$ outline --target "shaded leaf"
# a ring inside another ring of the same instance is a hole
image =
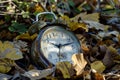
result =
[[[81,46],[82,50],[86,52],[89,52],[89,49],[87,45],[82,43]]]
[[[84,58],[84,57],[83,53],[78,53],[80,54],[73,54],[72,59],[74,68],[76,71],[76,75],[80,75],[84,70],[85,66],[86,66],[87,62]]]
[[[4,59],[0,60],[0,73],[6,73],[10,71],[12,67],[11,65],[14,64],[14,61],[7,59]]]
[[[46,77],[51,74],[55,71],[55,67],[51,68],[42,70],[31,70],[27,72],[26,72],[23,74],[22,75],[27,77],[31,79],[32,80],[41,79],[45,77]]]
[[[73,76],[75,72],[74,71],[71,63],[67,62],[59,62],[56,64],[56,68],[62,72],[64,78],[71,78],[71,76]]]
[[[98,30],[107,30],[108,28],[108,26],[106,26],[100,23],[93,21],[84,21],[87,25],[88,23],[88,28],[94,28]]]
[[[97,72],[102,73],[105,69],[106,68],[104,64],[100,61],[96,61],[90,64],[92,69],[95,69]]]
[[[12,32],[14,32],[23,33],[27,31],[27,26],[21,23],[20,23],[13,21],[12,24],[8,29]]]
[[[0,73],[0,79],[2,80],[6,80],[4,79],[8,80],[13,77],[10,75]]]

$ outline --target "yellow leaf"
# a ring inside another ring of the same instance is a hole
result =
[[[96,61],[90,64],[92,69],[95,69],[97,72],[102,73],[105,69],[106,68],[102,62],[100,61]]]
[[[20,39],[29,40],[34,40],[37,36],[39,34],[36,33],[30,36],[28,32],[17,36],[16,39],[16,40]]]
[[[6,52],[5,58],[7,58],[13,60],[17,60],[23,58],[22,52],[18,49],[17,48],[13,48],[8,50],[10,51],[7,53]]]
[[[6,73],[10,71],[12,66],[11,65],[15,62],[7,59],[3,59],[1,60],[0,61],[0,73]]]
[[[13,44],[8,41],[5,41],[3,44],[0,40],[0,53],[4,52],[6,49],[7,48],[13,48],[14,47]]]
[[[36,4],[35,7],[35,12],[43,12],[45,10],[38,4]]]
[[[73,54],[72,59],[74,68],[76,71],[76,75],[80,75],[84,70],[85,66],[86,66],[87,62],[84,58],[84,57],[83,53],[78,53],[80,54]]]
[[[99,13],[94,13],[90,14],[85,14],[81,15],[81,19],[84,21],[92,21],[99,22]]]
[[[17,60],[23,58],[22,53],[19,49],[15,48],[14,47],[14,46],[12,42],[6,41],[3,43],[0,41],[0,45],[1,43],[0,48],[0,58],[7,58],[13,60]]]
[[[88,31],[88,27],[85,25],[87,24],[75,22],[71,22],[68,24],[71,30],[74,31],[78,29],[79,28],[84,29],[87,33]]]
[[[72,67],[72,63],[71,65],[70,63],[66,61],[64,62],[59,62],[56,64],[56,68],[62,72],[64,78],[69,78],[74,75],[74,71]]]
[[[69,24],[70,22],[70,18],[68,16],[64,15],[59,18],[62,19],[64,22],[65,23]]]
[[[112,46],[109,46],[108,49],[109,49],[111,53],[115,53],[116,54],[117,53],[117,49]]]

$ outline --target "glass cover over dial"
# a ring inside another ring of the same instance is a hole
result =
[[[55,65],[57,62],[67,61],[72,62],[71,58],[73,54],[78,53],[79,53],[80,49],[80,45],[78,40],[72,32],[65,30],[65,29],[58,26],[53,26],[49,28],[48,28],[45,30],[44,31],[41,38],[40,43],[40,47],[44,57],[51,63]]]

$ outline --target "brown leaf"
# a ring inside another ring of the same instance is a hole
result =
[[[87,62],[84,58],[84,57],[83,53],[78,53],[80,54],[73,54],[72,59],[74,68],[76,71],[76,75],[80,75],[84,70],[85,66],[86,66]]]
[[[89,52],[89,49],[87,45],[85,44],[81,44],[81,47],[83,51],[88,52]]]
[[[62,72],[64,78],[71,78],[71,75],[72,77],[75,73],[74,70],[72,66],[73,65],[68,62],[59,62],[56,64],[56,68]]]
[[[103,75],[99,73],[94,70],[92,70],[91,75],[91,80],[105,80],[105,79],[104,75]]]

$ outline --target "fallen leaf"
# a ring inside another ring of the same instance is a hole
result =
[[[34,40],[37,36],[39,34],[36,33],[30,36],[30,35],[27,31],[26,33],[19,35],[14,39],[19,40],[19,39],[28,40]]]
[[[42,70],[31,70],[27,72],[26,72],[23,74],[22,75],[27,77],[31,79],[32,80],[42,79],[42,78],[46,77],[51,74],[55,71],[55,67],[51,68]]]
[[[104,75],[97,72],[93,69],[91,71],[91,80],[105,80],[105,76]]]
[[[71,63],[70,63],[66,61],[67,62],[58,62],[56,65],[56,69],[60,70],[62,73],[64,78],[72,78],[70,77],[74,75],[74,73],[75,73]]]
[[[0,62],[0,73],[6,73],[10,71],[12,67],[11,65],[15,62],[14,61],[7,59],[1,59]]]
[[[1,59],[6,58],[13,60],[17,60],[23,58],[22,53],[20,50],[21,49],[14,48],[14,47],[13,43],[8,41],[4,41],[3,44],[0,40],[1,47],[0,45],[0,57]]]
[[[86,30],[84,31],[88,32],[88,28],[85,23],[81,22],[83,23],[76,21],[75,21],[69,18],[69,17],[65,15],[59,18],[63,19],[62,20],[64,24],[68,25],[69,28],[73,31],[74,31],[80,28]]]
[[[11,48],[13,49],[5,49],[8,50],[6,54],[4,51],[5,57],[6,58],[13,60],[18,60],[23,58],[23,54],[22,53],[19,49],[15,48]]]
[[[105,69],[106,68],[104,64],[102,64],[104,63],[100,61],[96,61],[90,64],[91,68],[96,70],[97,72],[102,73]]]
[[[102,38],[107,37],[113,35],[117,37],[118,37],[119,33],[118,31],[112,31],[110,32],[99,32],[98,35],[99,36]]]
[[[4,24],[5,22],[2,20],[0,20],[0,25]]]
[[[85,71],[83,73],[83,80],[91,80],[91,71],[89,70]]]
[[[89,49],[87,45],[82,43],[81,46],[82,50],[86,52],[89,52]]]
[[[93,21],[84,21],[87,25],[88,23],[88,28],[95,28],[97,30],[103,30],[103,31],[108,29],[108,26],[106,26],[100,23]]]
[[[76,22],[70,22],[68,25],[71,30],[74,31],[80,28],[86,30],[84,31],[88,32],[88,28],[85,23],[82,23],[78,22],[80,23]]]
[[[93,13],[91,14],[81,14],[81,19],[84,21],[92,21],[99,22],[99,13]]]
[[[87,62],[84,58],[84,57],[83,53],[78,53],[80,54],[73,54],[72,58],[73,64],[73,66],[76,71],[76,75],[80,75],[84,70],[85,66],[86,66]]]
[[[90,21],[99,22],[99,13],[96,13],[88,14],[85,12],[86,13],[81,13],[70,19],[73,21],[78,22],[81,17],[82,22],[83,21]]]
[[[6,80],[4,79],[8,80],[13,77],[10,75],[0,73],[0,79],[2,80]]]

